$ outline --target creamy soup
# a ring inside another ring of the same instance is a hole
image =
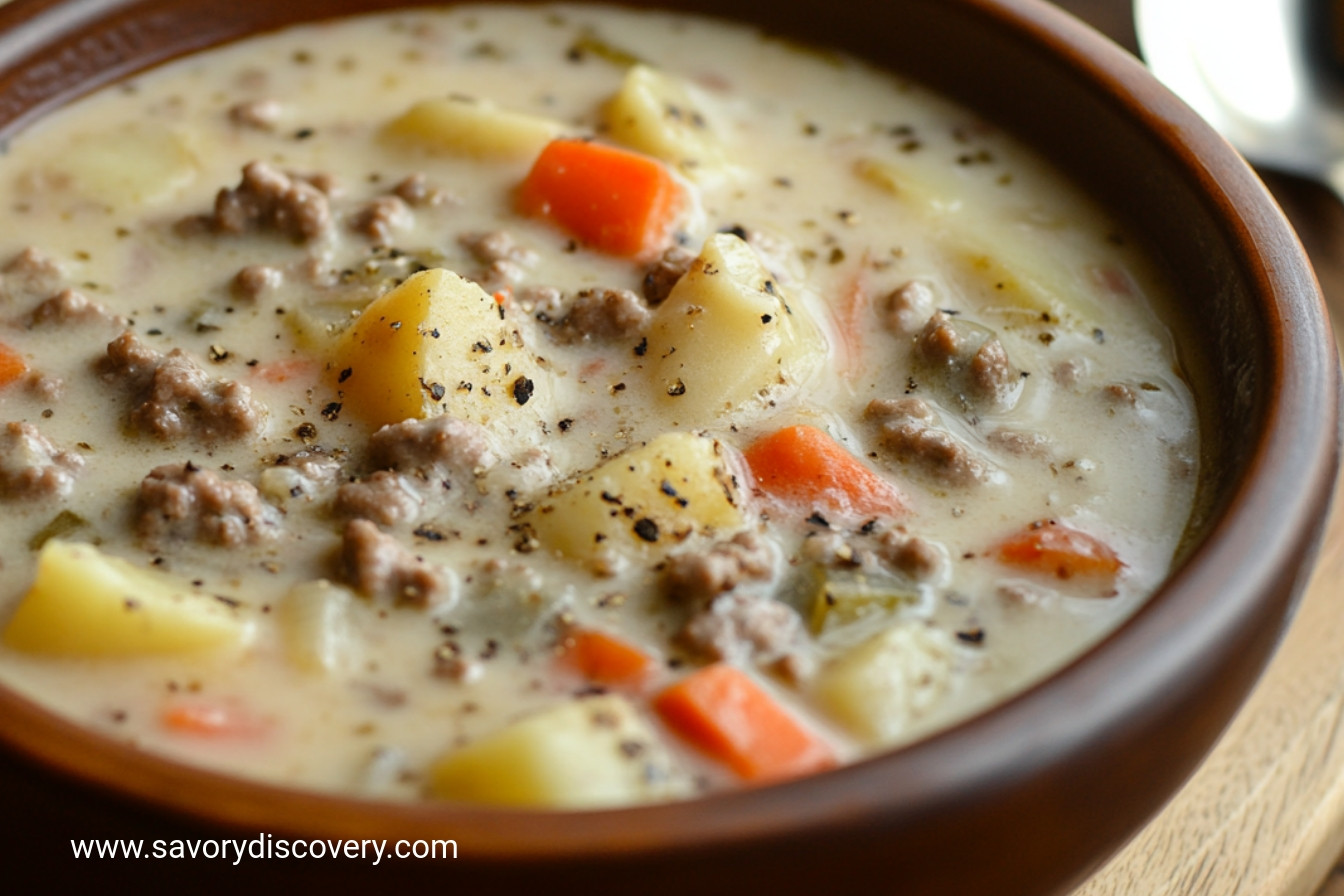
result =
[[[593,7],[487,6],[405,12],[298,28],[192,57],[83,99],[14,140],[0,166],[0,203],[7,217],[0,296],[1,675],[5,684],[107,736],[193,764],[287,785],[389,798],[580,808],[666,799],[811,773],[928,735],[1036,681],[1126,619],[1166,576],[1192,505],[1198,451],[1194,407],[1159,317],[1167,286],[1126,229],[985,119],[866,65],[711,20]]]

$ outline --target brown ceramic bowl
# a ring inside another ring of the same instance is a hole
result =
[[[155,877],[209,875],[231,889],[246,875],[288,875],[345,882],[365,872],[381,890],[404,878],[459,893],[473,886],[676,892],[890,892],[963,896],[1061,893],[1080,881],[1150,817],[1193,770],[1238,707],[1276,645],[1310,565],[1337,467],[1339,382],[1333,342],[1311,270],[1293,233],[1256,177],[1224,142],[1156,83],[1134,59],[1052,7],[1035,0],[683,0],[677,5],[760,22],[777,32],[847,49],[936,87],[1024,137],[1148,232],[1177,279],[1184,302],[1169,313],[1202,408],[1205,473],[1183,560],[1165,587],[1128,623],[1080,659],[1011,701],[912,747],[805,780],[684,803],[578,815],[364,802],[289,791],[187,769],[81,730],[0,688],[7,850],[46,875],[87,868],[70,858],[70,837],[269,837],[455,839],[461,853],[457,862],[268,862],[139,863]],[[0,136],[11,134],[43,112],[116,77],[183,53],[283,24],[392,4],[385,0],[16,0],[0,10]]]

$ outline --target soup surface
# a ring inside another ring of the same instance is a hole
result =
[[[7,685],[104,734],[187,762],[288,785],[381,797],[577,807],[666,799],[808,773],[915,739],[1004,698],[1057,667],[1130,615],[1165,577],[1192,503],[1198,446],[1194,410],[1161,322],[1165,285],[1127,230],[983,118],[858,62],[715,21],[597,7],[492,5],[397,13],[299,28],[189,58],[76,103],[15,140],[0,164],[0,203],[9,219],[0,278],[1,677]]]

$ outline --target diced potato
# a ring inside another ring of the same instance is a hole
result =
[[[50,540],[40,552],[35,580],[5,628],[3,638],[8,647],[25,652],[54,655],[116,657],[197,652],[243,643],[251,628],[236,609],[161,572],[140,568],[125,560],[104,554],[92,545]]]
[[[922,622],[900,622],[852,648],[822,668],[813,684],[816,698],[836,719],[859,737],[876,745],[892,744],[908,736],[910,726],[932,707],[947,690],[954,661],[954,645],[949,635]]]
[[[716,440],[684,432],[672,432],[616,456],[546,498],[527,518],[541,544],[574,559],[592,560],[611,551],[665,553],[692,535],[741,529],[743,521],[737,484]]]
[[[114,207],[151,203],[170,196],[192,181],[199,174],[198,161],[183,136],[159,124],[146,121],[124,122],[113,130],[89,134],[70,142],[46,165],[49,177],[69,177],[76,191],[84,197]]]
[[[685,777],[679,776],[666,749],[653,729],[622,696],[607,695],[578,699],[522,719],[440,759],[430,770],[430,790],[438,798],[497,805],[579,809],[615,806],[683,796]]]
[[[700,102],[693,96],[691,87],[679,79],[645,65],[635,65],[629,69],[620,89],[608,103],[604,111],[610,139],[667,162],[694,180],[720,172],[726,162],[722,142],[713,132]]]
[[[443,268],[420,272],[372,302],[338,340],[332,355],[331,372],[346,408],[378,425],[448,413],[505,432],[517,433],[527,421],[535,421],[550,398],[548,382],[532,352],[524,345],[520,329],[506,316],[503,306],[477,285]]]
[[[536,155],[544,145],[563,131],[561,124],[554,120],[502,109],[487,101],[455,96],[422,100],[389,124],[385,131],[387,136],[433,151],[486,159],[527,159]]]
[[[854,171],[857,176],[899,199],[911,210],[921,214],[931,215],[958,210],[962,205],[964,188],[955,182],[948,167],[935,168],[910,162],[898,162],[894,160],[865,157],[855,163]]]
[[[917,589],[890,578],[875,579],[861,573],[843,574],[828,570],[820,575],[813,596],[810,623],[813,632],[818,634],[877,614],[886,614],[905,606],[919,603],[922,599]]]
[[[354,598],[349,590],[325,580],[317,580],[299,584],[288,591],[276,604],[275,613],[287,654],[299,668],[314,672],[331,672],[346,665],[353,646],[349,613]]]
[[[911,210],[926,217],[930,226],[939,231],[951,254],[950,275],[975,292],[986,308],[1037,319],[1047,313],[1052,321],[1092,327],[1102,320],[1102,312],[1080,275],[1083,269],[1071,247],[1066,247],[1058,257],[1052,254],[1056,241],[1043,234],[1032,235],[1033,226],[1022,220],[1008,220],[1002,211],[978,207],[967,184],[958,179],[953,166],[932,166],[886,159],[864,158],[856,163],[855,174],[891,194]]]
[[[706,242],[698,258],[654,314],[645,355],[658,402],[675,426],[691,428],[706,426],[740,406],[754,404],[782,389],[794,389],[820,366],[826,354],[825,339],[801,302],[790,302],[753,249],[734,234],[716,234]]]

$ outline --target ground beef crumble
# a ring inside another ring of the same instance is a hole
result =
[[[282,117],[283,107],[278,100],[268,98],[237,103],[229,108],[228,115],[230,122],[240,127],[267,132],[273,131]]]
[[[575,297],[566,314],[556,327],[555,334],[562,342],[577,342],[590,340],[609,341],[632,338],[644,330],[652,314],[645,302],[631,290],[600,288],[582,290]]]
[[[711,660],[750,661],[773,661],[800,649],[805,641],[801,619],[793,608],[770,597],[734,591],[730,591],[715,598],[690,618],[678,635],[679,642],[696,653]]]
[[[989,480],[993,468],[988,461],[948,431],[937,426],[935,415],[927,403],[918,398],[874,399],[865,410],[864,417],[879,424],[879,445],[899,462],[915,467],[934,479],[949,485],[966,486]]]
[[[192,437],[207,441],[218,439],[234,439],[257,432],[265,420],[265,408],[254,400],[248,386],[232,381],[213,379],[180,348],[165,355],[144,344],[128,330],[108,345],[106,355],[96,363],[96,370],[104,381],[118,385],[134,397],[129,423],[136,429],[166,441]]]
[[[696,257],[694,253],[680,246],[673,246],[665,251],[662,256],[646,270],[642,283],[643,297],[650,306],[655,306],[665,301],[675,285],[690,269]]]
[[[775,567],[775,555],[767,541],[755,532],[742,532],[703,551],[686,552],[669,556],[664,569],[665,590],[675,601],[696,604],[703,603],[746,582],[763,582],[773,578]]]
[[[935,542],[921,536],[910,533],[899,526],[878,532],[845,533],[833,530],[819,530],[809,534],[802,544],[801,556],[808,561],[830,567],[858,569],[871,572],[884,570],[917,582],[932,580],[948,567],[948,559],[945,549]]]
[[[60,287],[63,277],[62,269],[56,260],[35,247],[27,247],[19,252],[4,265],[0,272],[3,276],[3,289],[0,293],[0,298],[36,297],[49,294]]]
[[[535,251],[519,243],[511,232],[504,230],[482,232],[469,232],[459,236],[458,241],[483,268],[470,277],[491,293],[515,285],[523,279],[527,269],[536,263],[538,256]]]
[[[275,232],[297,241],[310,241],[326,235],[333,225],[329,199],[332,185],[325,175],[303,176],[284,173],[264,162],[254,161],[244,166],[239,186],[219,190],[212,214],[183,221],[183,228],[188,232],[201,228],[217,233],[236,234],[259,232]]]
[[[187,463],[183,465],[166,465],[154,468],[141,483],[135,503],[135,530],[138,538],[149,544],[157,545],[172,541],[196,541],[228,548],[257,544],[276,538],[281,532],[279,512],[263,500],[256,488],[246,481],[225,479],[212,471]]]
[[[697,655],[711,659],[727,659],[739,661],[774,661],[798,651],[803,645],[802,623],[794,609],[768,595],[738,589],[742,584],[767,582],[775,576],[775,555],[767,541],[754,532],[742,532],[703,551],[678,554],[668,559],[663,575],[669,596],[692,609],[677,638],[680,644]]]
[[[37,304],[29,314],[25,322],[27,326],[34,327],[86,323],[104,323],[121,327],[126,326],[126,319],[109,311],[105,306],[72,289],[64,289]]]
[[[961,398],[974,404],[1000,409],[1010,407],[1021,391],[1022,375],[1011,362],[999,339],[984,328],[958,321],[941,310],[931,314],[915,341],[917,355],[928,365],[946,376],[950,389]]]
[[[927,283],[917,280],[912,280],[901,285],[886,296],[882,303],[883,321],[889,331],[900,336],[907,336],[917,333],[929,319],[935,309],[935,298],[933,290]]]
[[[414,225],[414,216],[408,203],[397,195],[377,196],[355,212],[349,220],[349,226],[352,231],[363,236],[381,246],[390,245],[395,231],[408,229]]]
[[[418,607],[441,606],[455,599],[456,579],[451,570],[429,563],[404,548],[398,540],[380,531],[374,523],[364,519],[350,520],[344,529],[340,561],[342,578],[363,595],[397,604],[407,604]]]
[[[426,504],[425,496],[415,482],[406,476],[387,470],[378,470],[366,478],[343,484],[337,489],[333,504],[333,512],[338,518],[349,519],[362,518],[386,526],[413,521],[419,517]]]
[[[369,442],[369,463],[376,468],[418,473],[433,478],[448,476],[452,474],[477,475],[494,466],[498,459],[492,450],[484,427],[448,414],[424,419],[410,419],[397,424],[386,425],[372,435]]]
[[[35,500],[66,495],[72,491],[76,477],[85,463],[80,455],[59,449],[32,424],[24,422],[9,422],[0,436],[0,495],[6,498]]]

